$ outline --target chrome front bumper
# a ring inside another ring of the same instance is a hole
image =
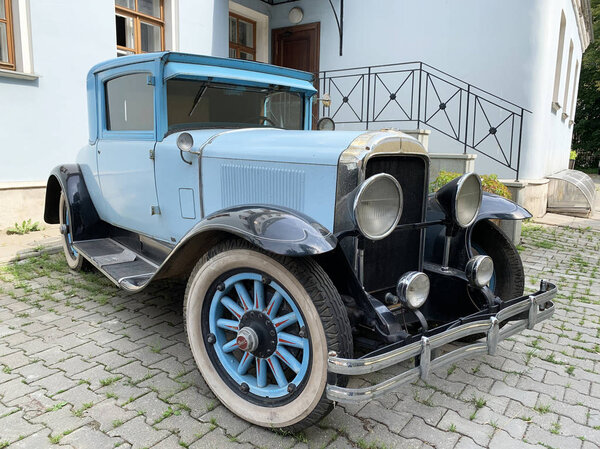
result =
[[[328,371],[344,375],[359,375],[375,372],[415,357],[420,357],[419,365],[378,384],[362,388],[347,388],[334,385],[327,385],[326,394],[329,399],[337,402],[348,403],[367,401],[383,395],[407,383],[413,382],[419,379],[427,380],[430,371],[456,362],[462,359],[484,353],[495,355],[498,342],[526,329],[532,329],[538,323],[551,317],[554,312],[555,306],[550,300],[557,294],[556,285],[542,281],[538,293],[509,301],[507,305],[494,315],[454,327],[429,337],[423,336],[420,340],[378,355],[356,359],[338,358],[335,353],[330,353],[328,361]],[[460,347],[438,357],[432,358],[432,350],[471,335],[486,334],[486,340]],[[500,322],[512,319],[527,312],[527,319],[521,319],[508,324],[500,329]]]

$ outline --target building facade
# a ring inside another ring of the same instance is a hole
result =
[[[481,173],[495,173],[504,178],[539,179],[567,167],[568,163],[582,53],[593,38],[589,0],[496,0],[491,2],[438,0],[379,0],[375,3],[352,0],[60,0],[49,2],[33,0],[0,0],[0,188],[41,187],[52,166],[72,160],[87,138],[85,74],[93,64],[119,55],[149,51],[168,50],[250,59],[318,72],[320,95],[331,94],[331,108],[315,107],[314,116],[332,116],[340,129],[375,129],[387,127],[430,130],[429,151],[433,153],[477,154],[476,170]]]

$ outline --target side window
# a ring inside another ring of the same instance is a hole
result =
[[[113,131],[150,131],[154,129],[154,90],[153,86],[148,84],[148,74],[144,73],[138,73],[119,77],[106,82],[105,87],[106,115],[106,129]]]

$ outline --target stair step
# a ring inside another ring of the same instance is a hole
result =
[[[74,247],[87,260],[116,284],[127,290],[137,290],[146,285],[151,279],[158,269],[158,265],[118,242],[110,238],[102,238],[75,242]]]

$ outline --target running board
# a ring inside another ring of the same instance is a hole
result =
[[[75,242],[74,247],[81,255],[119,287],[131,291],[139,289],[148,283],[157,271],[159,266],[147,258],[123,245],[111,238],[102,238]]]

